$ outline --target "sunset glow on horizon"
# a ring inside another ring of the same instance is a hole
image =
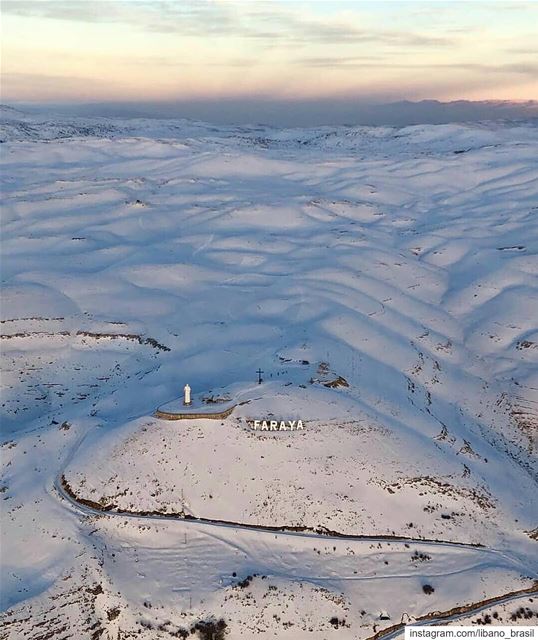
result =
[[[6,0],[2,1],[2,100],[16,102],[160,101],[250,97],[292,100],[298,99],[355,97],[371,101],[410,99],[538,100],[538,65],[536,27],[538,20],[538,2],[337,2],[233,1],[169,2],[126,0],[47,1]]]

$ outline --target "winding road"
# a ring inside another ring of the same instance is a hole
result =
[[[527,597],[531,594],[538,594],[538,573],[527,565],[507,552],[477,544],[460,542],[386,535],[350,535],[322,529],[315,530],[305,527],[297,528],[281,526],[268,526],[195,517],[187,514],[139,513],[116,509],[115,507],[104,507],[77,497],[66,482],[64,473],[76,453],[88,436],[87,432],[77,439],[70,451],[59,474],[55,477],[54,490],[66,506],[78,515],[91,516],[102,516],[143,520],[183,522],[189,526],[230,530],[255,531],[261,534],[269,533],[279,537],[295,537],[312,539],[327,543],[345,540],[375,543],[385,543],[389,542],[419,545],[423,548],[431,548],[432,552],[438,548],[473,551],[485,556],[493,556],[497,563],[517,570],[523,575],[535,581],[531,586],[465,605],[458,606],[446,611],[436,611],[410,620],[409,624],[433,625],[456,621],[484,611],[494,605],[500,605]],[[407,623],[401,622],[379,631],[367,640],[388,640],[402,634]],[[370,579],[369,576],[357,576],[357,579]]]

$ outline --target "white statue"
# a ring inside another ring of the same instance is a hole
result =
[[[184,388],[184,405],[190,405],[191,403],[191,388],[188,383],[187,383]]]

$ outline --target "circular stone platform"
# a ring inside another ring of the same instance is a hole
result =
[[[201,397],[195,397],[190,405],[185,405],[182,398],[178,398],[159,407],[156,411],[154,415],[158,418],[169,420],[200,419],[223,419],[230,415],[237,405],[236,399],[224,400],[225,401],[204,402]]]

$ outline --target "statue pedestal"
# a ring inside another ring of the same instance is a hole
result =
[[[185,387],[185,395],[159,406],[154,415],[158,418],[170,420],[204,419],[223,419],[231,413],[244,397],[247,391],[259,393],[257,385],[246,386],[241,382],[224,388],[211,389],[199,392],[191,396],[191,389],[189,385],[185,385],[188,389],[189,394],[186,398],[187,391]]]
[[[226,402],[213,404],[208,404],[201,402],[192,402],[187,406],[182,399],[178,399],[160,406],[155,413],[155,416],[162,419],[173,420],[202,419],[222,419],[230,415],[237,403],[234,399]]]

